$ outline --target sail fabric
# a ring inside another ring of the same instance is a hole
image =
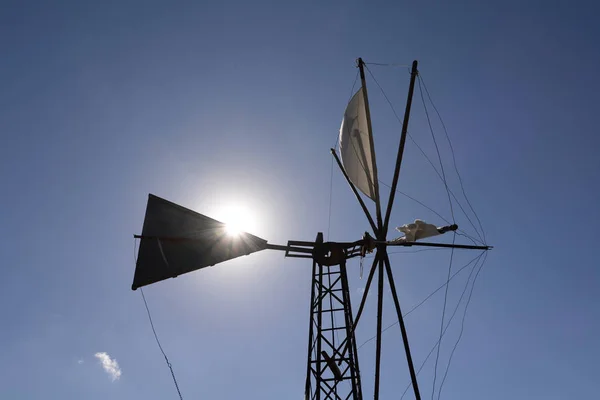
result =
[[[132,287],[133,291],[137,288],[190,272],[262,250],[267,248],[267,241],[248,233],[241,233],[234,236],[227,234],[226,225],[220,222],[156,196],[149,194]]]
[[[346,108],[341,126],[339,139],[340,143],[340,153],[343,166],[351,182],[362,192],[373,201],[377,201],[376,178],[373,166],[373,159],[374,149],[371,148],[370,132],[368,128],[366,110],[364,102],[363,90],[362,86],[354,95]]]
[[[399,242],[413,242],[417,240],[439,235],[445,232],[448,229],[439,228],[432,224],[429,224],[421,220],[417,219],[413,222],[415,223],[406,224],[395,229],[405,234],[405,236],[394,240],[394,241]]]

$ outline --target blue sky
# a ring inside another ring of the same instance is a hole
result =
[[[275,243],[313,239],[318,231],[328,232],[330,186],[332,199],[330,239],[355,241],[368,226],[338,171],[330,182],[332,147],[356,72],[354,61],[406,63],[419,59],[421,73],[449,130],[464,183],[494,249],[478,279],[460,343],[442,392],[441,399],[592,398],[598,390],[600,311],[597,296],[600,280],[594,245],[600,220],[598,109],[600,92],[597,9],[593,2],[326,2],[72,2],[4,2],[0,16],[0,160],[2,216],[0,250],[3,261],[0,302],[2,357],[0,397],[10,399],[82,399],[177,398],[170,375],[152,335],[140,295],[130,290],[134,266],[134,232],[140,234],[148,192],[216,217],[228,205],[242,205],[255,214],[254,233]],[[240,399],[247,398],[277,399],[303,396],[311,265],[264,252],[149,287],[146,293],[162,343],[174,366],[184,398]],[[391,255],[402,306],[408,310],[446,280],[448,252]],[[443,186],[414,145],[408,142],[399,187],[449,218],[450,211]],[[368,81],[381,181],[390,183],[400,128],[373,80]],[[437,339],[444,295],[441,291],[406,319],[415,360],[419,365]],[[384,332],[382,397],[397,399],[409,381],[397,328]],[[369,67],[400,113],[403,109],[408,80],[405,68]],[[399,195],[390,223],[400,225],[418,218],[441,224],[435,215]],[[436,156],[417,91],[410,132],[431,157]],[[361,347],[361,367],[366,397],[373,389],[374,343]],[[439,360],[442,373],[461,326],[457,317],[443,343]],[[375,332],[373,295],[356,339],[361,344]],[[121,376],[113,381],[94,354],[105,352],[119,363]],[[419,376],[424,399],[432,397],[433,367],[431,359]],[[353,260],[348,269],[355,303],[365,281],[358,278],[358,261]],[[450,284],[449,308],[455,305],[468,274],[462,274]],[[454,269],[467,262],[474,254],[456,253]],[[385,325],[394,321],[392,304],[386,296]],[[441,148],[446,168],[452,173],[448,147]],[[457,222],[468,230],[468,222],[457,212]],[[450,187],[458,191],[455,175],[450,176]]]

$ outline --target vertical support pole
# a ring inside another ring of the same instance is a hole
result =
[[[415,81],[418,74],[418,63],[415,59],[412,64],[411,75],[407,100],[403,123],[402,127],[401,136],[397,158],[394,174],[392,182],[390,195],[385,216],[385,220],[382,228],[384,239],[379,239],[384,241],[387,234],[390,216],[396,192],[397,184],[400,171],[406,139],[414,89]]]
[[[317,263],[313,260],[312,272],[311,279],[311,301],[309,313],[309,337],[308,346],[307,367],[307,371],[305,387],[305,400],[311,400],[312,386],[311,388],[312,367],[311,362],[312,360],[313,348],[315,344],[314,329],[315,324],[314,317],[315,317],[313,312],[315,299],[315,291],[317,271]]]
[[[333,288],[331,277],[332,275],[332,267],[327,267],[327,275],[328,283],[327,287]],[[334,316],[335,312],[329,312],[330,322],[330,327],[334,328],[336,325]],[[336,348],[336,332],[332,330],[331,339],[332,348]],[[329,296],[329,309],[332,310],[334,309],[333,296]],[[337,385],[335,385],[333,390],[334,398],[338,397]],[[341,272],[341,264],[340,266],[340,274]],[[333,354],[332,356],[334,357],[337,355]],[[342,295],[343,297],[343,292]]]
[[[322,338],[323,334],[322,329],[322,317],[323,313],[322,304],[322,297],[321,293],[323,289],[323,267],[321,264],[317,264],[319,277],[318,279],[319,291],[317,295],[318,300],[317,313],[317,325],[316,362],[316,395],[315,400],[321,400],[322,370]]]
[[[348,350],[348,356],[350,360],[350,363],[354,365],[350,370],[353,392],[356,394],[355,399],[362,399],[362,389],[361,385],[357,346],[354,333],[350,293],[347,276],[346,265],[345,260],[340,266],[340,271],[342,279],[343,296],[344,302],[348,305],[344,309],[347,341],[347,345],[341,355],[343,358],[346,347]]]
[[[371,159],[373,171],[374,181],[373,183],[376,196],[375,202],[376,204],[376,215],[378,228],[380,231],[383,225],[382,220],[380,196],[378,178],[377,166],[374,148],[374,143],[372,131],[372,126],[368,96],[366,83],[366,79],[364,71],[364,63],[361,57],[358,60],[358,64],[362,87],[363,98],[367,122],[367,126],[371,151]],[[378,232],[374,232],[379,240],[384,240],[386,239],[379,236]]]

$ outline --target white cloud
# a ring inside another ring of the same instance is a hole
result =
[[[76,362],[81,365],[82,364],[84,363],[84,360],[82,359],[80,359]]]
[[[358,287],[356,291],[357,291],[357,293],[362,295],[364,293],[365,289],[364,287]]]
[[[113,381],[118,380],[122,373],[120,368],[116,360],[111,358],[106,352],[99,352],[95,354],[95,357],[99,359],[101,364],[103,368],[111,377]]]

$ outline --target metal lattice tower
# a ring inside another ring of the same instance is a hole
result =
[[[329,265],[324,265],[313,260],[311,292],[307,376],[306,380],[305,399],[310,400],[332,399],[337,400],[362,400],[362,393],[352,312],[346,267],[346,261],[344,257],[339,264]],[[322,233],[318,233],[316,243],[323,243]]]

